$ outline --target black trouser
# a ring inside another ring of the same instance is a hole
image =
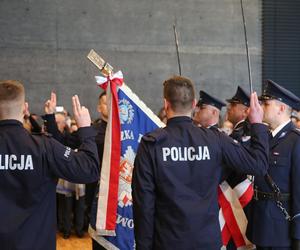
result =
[[[65,196],[64,194],[56,193],[57,201],[57,227],[60,232],[63,232],[64,228],[64,208]]]
[[[92,249],[95,250],[105,250],[105,248],[101,246],[98,242],[93,239],[92,240]]]
[[[80,197],[79,197],[78,201],[74,196],[70,197],[65,197],[64,218],[64,227],[65,233],[70,234],[72,225],[72,218],[74,202],[75,201],[74,217],[75,225],[75,230],[77,234],[82,234],[83,232],[84,225],[85,205],[85,200],[84,196]]]

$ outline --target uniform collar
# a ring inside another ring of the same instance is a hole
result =
[[[237,128],[239,126],[244,122],[245,122],[245,119],[244,119],[242,120],[241,120],[238,122],[236,124],[233,129],[233,130]]]
[[[175,124],[176,123],[181,122],[185,122],[192,123],[192,118],[187,116],[175,116],[177,117],[173,117],[167,120],[167,125]]]
[[[23,124],[18,120],[11,119],[8,119],[4,120],[0,120],[0,126],[12,125],[23,126]]]
[[[218,124],[216,124],[218,123],[214,124],[210,126],[206,127],[209,128],[218,128]]]
[[[274,137],[289,123],[290,123],[291,120],[289,118],[289,120],[285,122],[280,125],[275,129],[272,131],[272,136]]]

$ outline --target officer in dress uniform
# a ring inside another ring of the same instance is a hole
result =
[[[248,115],[248,110],[250,106],[250,99],[249,94],[243,89],[239,85],[235,94],[231,99],[229,99],[225,100],[229,103],[227,111],[228,119],[233,125],[233,130],[230,136],[234,139],[245,142],[249,138],[250,134],[250,125],[248,120],[246,119]]]
[[[28,105],[25,101],[25,93],[23,85],[16,81],[0,81],[0,88],[0,205],[0,237],[1,249],[10,250],[20,249],[25,250],[52,250],[56,248],[55,234],[56,230],[55,195],[57,181],[58,177],[74,182],[83,183],[93,182],[99,178],[99,162],[96,145],[94,140],[96,133],[90,126],[90,116],[88,110],[81,105],[77,96],[73,97],[73,110],[79,129],[78,133],[82,143],[77,152],[61,144],[54,139],[44,134],[32,135],[22,126],[24,112],[28,109]]]
[[[180,249],[184,250],[201,249],[219,250],[222,245],[218,217],[217,188],[221,172],[221,167],[223,162],[241,171],[261,175],[266,173],[268,162],[267,148],[268,144],[267,140],[268,136],[267,127],[261,123],[263,112],[258,102],[256,94],[252,95],[251,111],[249,118],[252,123],[252,152],[245,150],[240,144],[224,134],[217,131],[195,126],[191,118],[191,113],[196,103],[193,83],[185,77],[176,76],[164,82],[164,106],[168,117],[167,126],[162,129],[158,129],[144,136],[139,146],[134,165],[132,186],[133,196],[133,207],[136,250],[153,249],[157,250]]]
[[[264,111],[264,122],[268,123],[271,131],[269,145],[269,168],[266,176],[255,176],[255,192],[247,231],[247,235],[256,245],[258,250],[275,250],[300,249],[300,187],[299,183],[300,177],[300,132],[295,127],[291,121],[290,117],[293,109],[299,110],[300,99],[292,93],[271,80],[267,80],[262,96],[260,97]]]
[[[193,119],[195,124],[198,124],[203,127],[214,129],[218,129],[218,126],[221,108],[227,105],[226,104],[220,100],[216,98],[201,90],[199,93],[199,100],[196,106],[194,115]]]
[[[250,124],[247,118],[249,110],[250,104],[250,96],[242,87],[238,86],[236,92],[232,98],[226,100],[229,104],[227,110],[228,120],[234,125],[233,130],[230,137],[238,141],[245,146],[249,146],[250,140]],[[242,174],[235,171],[230,170],[230,168],[226,166],[226,180],[232,189],[242,182],[246,180],[247,176],[246,174]],[[232,238],[226,247],[227,250],[236,250],[237,248]],[[247,204],[243,209],[246,216],[249,212],[250,204]],[[245,238],[245,231],[241,231],[242,234]],[[248,247],[250,248],[250,242]]]

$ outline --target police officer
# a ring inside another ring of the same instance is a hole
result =
[[[201,90],[199,93],[199,100],[196,106],[194,115],[193,119],[195,124],[198,124],[203,127],[215,129],[218,129],[218,126],[221,108],[227,105],[226,104],[220,100],[210,95],[204,91]]]
[[[267,80],[265,88],[261,97],[264,114],[263,121],[269,124],[271,131],[269,144],[270,146],[270,156],[268,173],[265,177],[259,176],[255,176],[255,192],[247,232],[248,237],[256,244],[258,250],[275,250],[300,249],[300,187],[299,183],[300,177],[300,133],[295,127],[291,121],[290,117],[293,109],[299,110],[300,99],[292,93],[271,80]]]
[[[1,249],[15,250],[20,249],[32,250],[39,249],[55,249],[56,216],[55,211],[55,191],[58,177],[74,182],[85,183],[94,181],[99,178],[99,162],[96,145],[94,141],[95,132],[90,126],[90,116],[88,110],[81,105],[77,96],[72,98],[74,115],[79,128],[79,134],[82,144],[76,153],[52,138],[43,134],[32,135],[26,131],[22,125],[24,112],[28,109],[28,105],[25,101],[25,93],[23,85],[19,81],[0,81],[0,198],[0,237]]]
[[[73,148],[77,148],[79,143],[77,131],[70,134],[64,134],[60,133],[57,127],[55,120],[54,114],[56,107],[57,102],[56,98],[56,94],[52,91],[50,99],[46,101],[45,106],[45,111],[46,115],[44,117],[47,130],[56,138],[60,141],[69,146]],[[104,148],[105,134],[107,125],[108,115],[107,100],[107,96],[106,91],[103,91],[98,98],[97,110],[100,116],[93,125],[93,127],[97,132],[95,139],[97,147],[100,163],[99,167],[101,171],[101,167]],[[86,184],[86,209],[88,221],[94,229],[95,228],[97,209],[99,186],[99,180],[91,183]],[[101,250],[105,248],[98,244],[99,243],[92,238],[92,250]]]
[[[227,113],[228,119],[233,125],[233,130],[230,136],[235,139],[241,142],[243,141],[244,142],[249,139],[250,133],[250,125],[248,120],[246,119],[248,115],[250,104],[250,99],[249,95],[244,89],[239,86],[238,87],[235,94],[232,98],[226,100],[229,104],[227,109]]]
[[[267,127],[262,124],[252,124],[253,137],[252,152],[245,150],[241,145],[224,134],[217,131],[198,127],[193,124],[191,117],[191,112],[195,105],[195,98],[194,85],[188,78],[176,76],[164,82],[164,106],[168,117],[167,126],[163,129],[156,130],[144,136],[139,146],[134,165],[132,188],[133,192],[133,206],[135,230],[136,249],[182,249],[186,250],[193,249],[202,249],[219,250],[222,245],[218,217],[217,188],[221,172],[221,166],[223,162],[241,171],[261,175],[265,174],[268,163],[267,148]],[[253,94],[249,119],[253,123],[261,123],[263,112],[258,102],[256,94]]]
[[[232,133],[229,136],[238,141],[243,145],[247,147],[250,143],[250,124],[247,118],[249,112],[250,102],[250,96],[242,87],[238,86],[236,92],[232,98],[226,100],[229,104],[227,110],[228,120],[234,125]],[[237,185],[247,181],[247,174],[242,174],[236,171],[233,171],[230,167],[226,166],[225,177],[226,175],[226,182],[234,189]],[[233,240],[231,238],[226,247],[227,250],[233,250],[237,249]],[[247,204],[240,212],[238,209],[238,213],[245,213],[246,218],[250,208],[250,204]],[[246,227],[239,230],[245,239]],[[238,216],[236,219],[240,219],[240,217],[244,220],[244,216]],[[237,208],[233,206],[236,211],[239,207]],[[247,242],[249,247],[251,243]]]

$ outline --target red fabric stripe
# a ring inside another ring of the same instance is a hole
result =
[[[242,246],[246,244],[240,230],[230,204],[227,200],[221,189],[221,191],[219,193],[219,204],[222,209],[225,221],[226,221],[226,225],[227,225],[230,232],[237,247]]]
[[[115,79],[111,81],[112,105],[112,130],[111,161],[110,171],[109,188],[107,209],[106,226],[106,230],[115,230],[116,224],[117,208],[118,196],[119,174],[120,156],[121,150],[121,146],[120,133],[121,129],[119,117],[118,100],[117,89],[117,85],[123,84],[120,79]]]
[[[245,192],[240,196],[239,200],[243,208],[250,202],[252,198],[254,193],[253,186],[250,184]]]
[[[225,222],[225,224],[221,232],[222,240],[224,246],[226,246],[228,243],[231,237],[231,233],[230,232],[227,224],[226,221]],[[221,194],[220,194],[222,191],[220,187],[218,187],[218,201],[220,208],[221,206]],[[225,220],[225,218],[223,219]]]

